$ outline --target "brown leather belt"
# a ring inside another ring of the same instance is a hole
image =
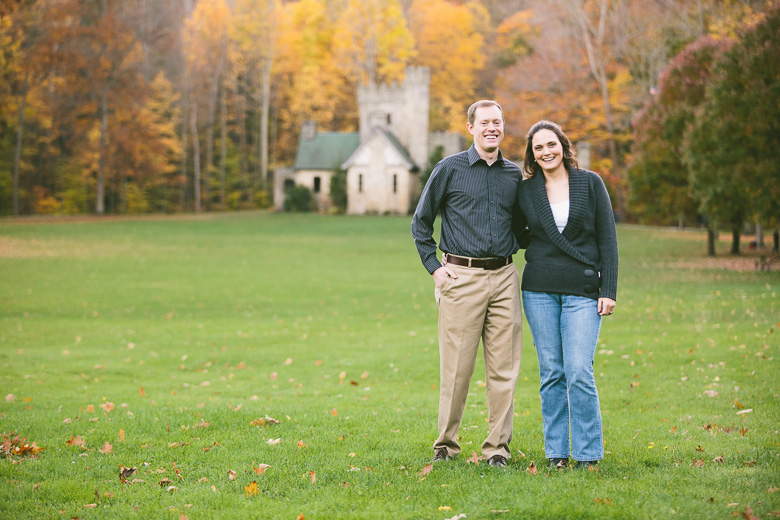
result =
[[[461,266],[476,268],[481,268],[487,270],[494,270],[513,263],[513,256],[507,257],[470,258],[466,257],[462,257],[450,254],[446,254],[446,262],[449,263]]]

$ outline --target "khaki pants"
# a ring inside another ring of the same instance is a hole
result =
[[[439,307],[440,389],[438,428],[439,435],[434,445],[435,450],[444,447],[450,457],[458,456],[460,449],[457,438],[474,369],[480,339],[482,340],[486,374],[489,433],[482,445],[482,455],[487,458],[497,454],[509,458],[513,421],[513,399],[521,362],[522,308],[518,273],[513,263],[496,270],[487,270],[449,264],[446,266],[458,275],[457,279],[448,277],[436,291],[436,299]]]

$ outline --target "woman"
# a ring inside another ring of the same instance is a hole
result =
[[[545,449],[551,467],[566,468],[570,456],[577,461],[576,467],[590,467],[603,458],[602,426],[598,395],[593,372],[593,363],[602,317],[613,314],[616,303],[618,252],[615,225],[609,196],[602,180],[596,173],[580,168],[570,141],[558,125],[548,121],[539,121],[528,131],[524,168],[525,180],[520,184],[518,200],[530,234],[530,242],[525,253],[526,263],[522,277],[522,300],[538,355]]]

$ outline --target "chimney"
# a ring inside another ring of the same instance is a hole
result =
[[[314,140],[317,134],[317,125],[316,121],[312,120],[307,120],[303,122],[301,136],[303,140],[309,141]]]

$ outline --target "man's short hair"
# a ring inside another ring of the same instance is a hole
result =
[[[467,111],[468,123],[474,125],[475,113],[478,108],[483,107],[496,106],[500,111],[503,119],[503,111],[499,103],[493,100],[479,100],[471,105]]]

